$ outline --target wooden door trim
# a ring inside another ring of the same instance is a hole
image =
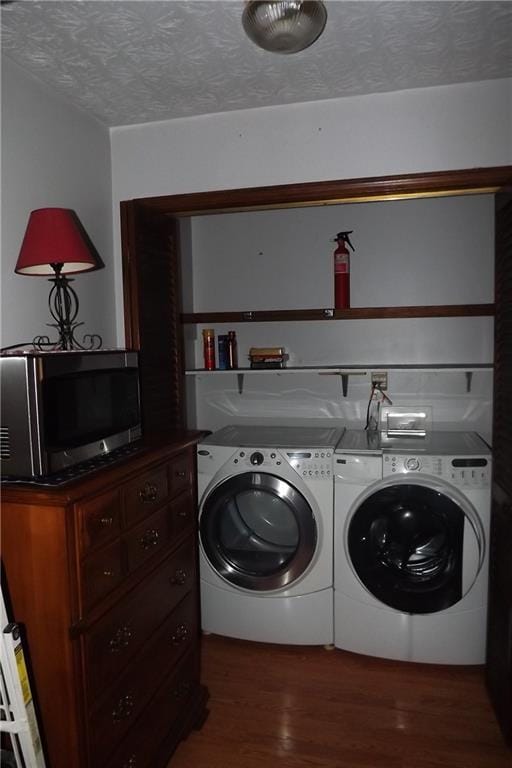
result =
[[[234,189],[141,198],[132,201],[146,209],[177,216],[186,216],[210,213],[270,208],[299,207],[382,200],[403,199],[471,194],[491,194],[512,184],[512,166],[492,167],[375,177]]]
[[[130,349],[140,349],[139,318],[139,306],[136,285],[135,265],[132,251],[136,248],[136,239],[134,223],[134,213],[135,201],[121,202],[120,209],[122,253],[124,318],[125,330],[125,346]]]

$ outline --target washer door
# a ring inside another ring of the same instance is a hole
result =
[[[393,484],[376,491],[366,498],[352,516],[348,531],[348,553],[354,569],[364,586],[383,603],[402,612],[426,614],[444,610],[458,602],[471,587],[479,571],[483,546],[471,517],[467,515],[461,504],[457,503],[441,489],[408,481]],[[463,573],[464,564],[465,536],[473,537],[469,550],[481,553],[470,566],[475,570],[472,574]]]
[[[304,573],[315,554],[317,539],[317,526],[311,506],[303,495],[292,485],[284,479],[262,472],[247,472],[224,480],[208,495],[203,505],[200,520],[200,540],[204,553],[217,573],[229,582],[237,586],[256,591],[274,590],[290,585]]]

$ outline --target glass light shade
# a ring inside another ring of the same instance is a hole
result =
[[[307,0],[249,0],[244,9],[242,17],[242,25],[249,38],[258,46],[268,51],[286,54],[298,52],[310,46],[321,34],[326,24],[327,12],[323,3],[319,1]]]

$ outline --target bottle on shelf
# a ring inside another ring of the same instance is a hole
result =
[[[204,364],[205,370],[215,370],[216,366],[215,355],[215,334],[213,329],[204,329],[202,333],[203,335],[203,344]]]
[[[219,370],[224,370],[228,369],[228,334],[218,335],[218,366]]]
[[[227,350],[227,369],[238,369],[238,359],[237,346],[236,331],[228,331]]]

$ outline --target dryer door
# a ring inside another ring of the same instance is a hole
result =
[[[293,583],[305,572],[315,553],[317,540],[317,527],[312,509],[305,497],[292,485],[282,478],[262,472],[247,472],[227,479],[214,488],[203,502],[200,519],[200,541],[204,553],[217,573],[232,584],[251,590],[262,591],[283,588]]]
[[[484,544],[477,529],[474,517],[441,488],[407,481],[390,484],[377,490],[367,497],[354,512],[350,520],[347,543],[349,558],[359,578],[369,592],[383,603],[402,612],[424,614],[441,611],[457,603],[472,586],[480,568]],[[468,552],[474,553],[471,558],[466,557]]]

